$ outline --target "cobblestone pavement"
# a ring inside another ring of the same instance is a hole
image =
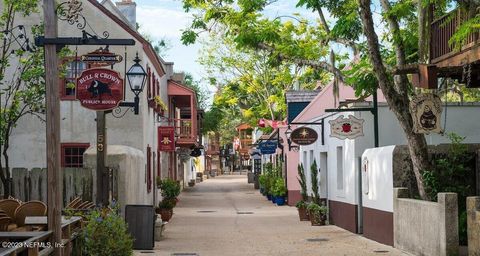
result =
[[[240,175],[226,175],[209,179],[183,191],[179,202],[174,210],[174,216],[166,226],[162,240],[155,243],[154,251],[135,251],[135,255],[176,255],[180,256],[189,255],[214,256],[279,255],[291,256],[330,255],[408,255],[394,248],[375,242],[332,225],[318,227],[312,227],[309,222],[300,222],[295,207],[283,206],[276,206],[259,194],[258,190],[254,190],[252,184],[247,184],[246,176]]]

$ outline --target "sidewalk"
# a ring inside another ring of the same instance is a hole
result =
[[[319,227],[312,227],[309,222],[299,222],[296,208],[287,206],[276,206],[268,201],[255,190],[252,184],[247,184],[246,175],[225,175],[206,180],[192,188],[187,188],[180,197],[180,201],[174,211],[174,216],[166,227],[162,241],[156,242],[154,251],[136,251],[135,255],[191,255],[212,256],[223,255],[227,256],[266,255],[304,256],[315,255],[407,255],[396,249],[367,239],[332,225]]]

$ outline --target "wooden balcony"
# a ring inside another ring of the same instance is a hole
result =
[[[455,10],[437,19],[431,24],[430,63],[435,65],[439,68],[446,67],[455,67],[460,66],[480,60],[479,36],[478,32],[470,34],[463,45],[458,50],[450,46],[449,41],[458,29],[461,24],[466,21],[466,13],[459,10]]]

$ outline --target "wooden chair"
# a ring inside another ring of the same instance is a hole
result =
[[[19,206],[15,212],[15,215],[14,220],[18,227],[21,227],[25,226],[25,220],[26,216],[45,216],[47,213],[47,207],[43,202],[39,201],[29,201]]]
[[[78,204],[79,203],[83,200],[79,197],[74,198],[72,201],[69,202],[65,208],[70,209],[75,209]]]
[[[0,210],[3,210],[10,218],[14,219],[14,215],[17,208],[21,205],[17,200],[11,199],[3,199],[5,200],[0,200]]]
[[[83,208],[86,209],[93,209],[95,206],[96,205],[92,202],[90,202]]]
[[[9,230],[9,225],[11,224],[12,220],[10,217],[0,217],[0,232],[10,231]]]
[[[87,201],[83,201],[80,205],[78,205],[76,209],[87,209],[84,207],[86,207],[92,202]]]

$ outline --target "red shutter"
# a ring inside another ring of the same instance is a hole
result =
[[[152,75],[150,67],[147,66],[147,80],[148,78],[147,83],[147,97],[150,98],[151,98],[151,93],[150,89],[151,83],[151,75]]]
[[[147,146],[147,192],[150,193],[152,188],[152,178],[151,161],[151,147],[149,146]]]

